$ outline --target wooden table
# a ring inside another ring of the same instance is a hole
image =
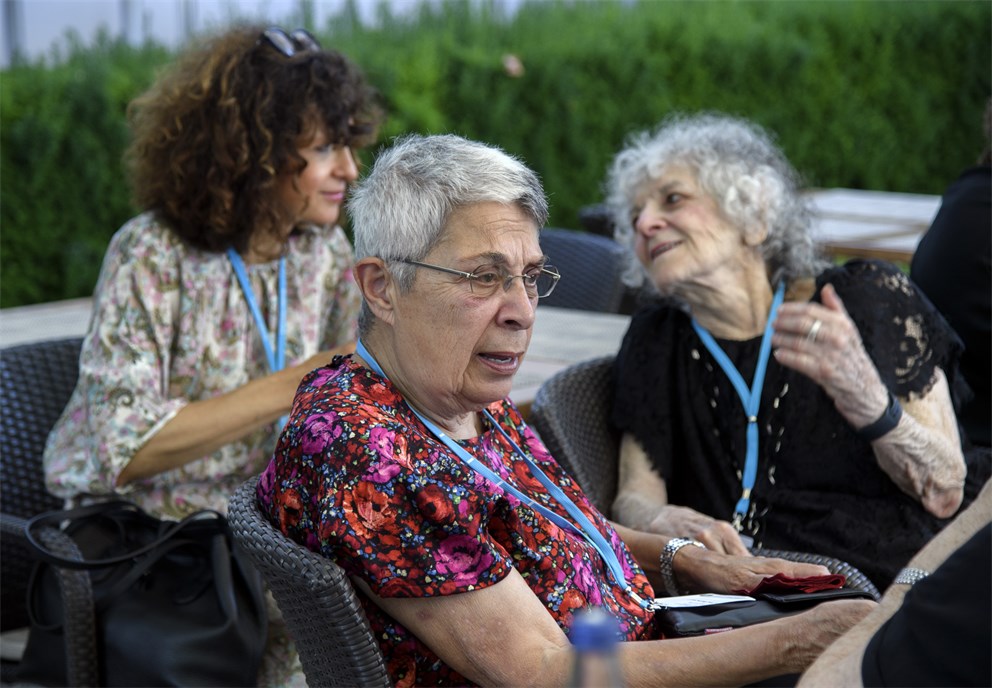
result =
[[[557,372],[574,363],[606,355],[613,355],[618,351],[630,320],[630,316],[568,309],[539,305],[530,346],[512,387],[510,397],[526,416],[541,384]]]
[[[927,230],[940,205],[941,197],[934,195],[882,192],[835,188],[809,191],[808,196],[813,214],[813,235],[822,248],[831,256],[840,256],[877,258],[898,262],[909,262],[921,237]]]

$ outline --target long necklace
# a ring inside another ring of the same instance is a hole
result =
[[[746,385],[741,374],[727,355],[708,331],[693,318],[692,325],[703,343],[728,377],[738,394],[747,420],[745,465],[742,477],[742,493],[735,507],[733,524],[739,532],[743,529],[743,521],[749,508],[751,493],[756,480],[758,457],[758,417],[761,395],[771,350],[771,342],[774,320],[778,309],[784,298],[784,283],[779,283],[772,302],[760,347],[758,361],[750,388]]]
[[[616,582],[640,607],[647,609],[655,609],[653,601],[645,600],[636,594],[624,576],[623,567],[609,542],[572,500],[540,468],[507,433],[486,409],[482,413],[492,426],[497,429],[513,448],[515,453],[525,462],[532,473],[545,487],[552,498],[569,513],[576,523],[572,523],[505,480],[451,438],[439,427],[417,409],[407,402],[408,407],[435,436],[469,467],[514,496],[532,509],[540,513],[561,527],[584,538],[598,553],[610,571]],[[356,344],[356,353],[361,356],[376,373],[388,380],[387,375],[360,339]]]

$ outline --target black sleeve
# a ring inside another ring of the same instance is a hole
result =
[[[841,267],[828,269],[817,280],[818,292],[815,300],[821,301],[820,290],[827,283],[832,284],[858,328],[866,350],[878,369],[883,381],[889,389],[899,396],[924,395],[932,386],[935,367],[940,367],[944,372],[953,391],[957,380],[958,364],[963,346],[959,338],[943,317],[899,268],[889,262],[874,260],[853,260]]]
[[[862,663],[862,680],[865,686],[992,686],[992,663],[990,659],[992,634],[992,526],[986,525],[929,576],[916,584],[907,594],[900,609],[880,627],[866,648]]]

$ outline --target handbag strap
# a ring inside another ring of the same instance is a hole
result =
[[[83,560],[70,559],[54,553],[40,541],[34,531],[39,527],[48,526],[58,528],[63,521],[76,521],[97,516],[106,516],[111,517],[115,514],[126,512],[149,518],[153,518],[136,505],[125,501],[117,500],[89,505],[67,510],[46,512],[32,518],[25,524],[25,536],[30,546],[42,561],[66,568],[84,570],[111,566],[130,561],[156,549],[197,522],[202,523],[208,519],[216,521],[218,529],[224,529],[227,520],[221,513],[214,510],[201,510],[187,516],[180,521],[172,522],[162,532],[161,536],[148,544],[122,554],[101,559]]]

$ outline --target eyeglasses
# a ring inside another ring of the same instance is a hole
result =
[[[552,293],[560,277],[557,268],[547,265],[533,268],[521,275],[511,275],[503,266],[493,265],[480,266],[471,272],[466,272],[431,264],[411,260],[403,259],[404,263],[460,276],[469,282],[471,292],[479,296],[489,297],[495,294],[501,284],[505,292],[510,290],[513,280],[520,278],[527,294],[531,298],[544,298]]]
[[[292,57],[298,53],[321,50],[321,46],[309,31],[301,28],[296,29],[288,34],[281,27],[268,27],[261,36],[273,47],[287,57]]]

